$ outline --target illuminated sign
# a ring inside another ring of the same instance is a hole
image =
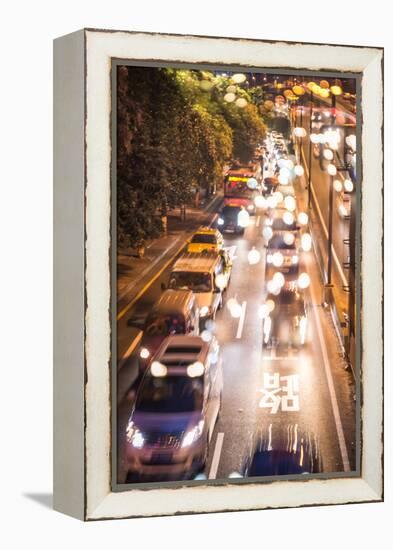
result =
[[[243,177],[231,176],[227,179],[230,181],[234,181],[247,182],[249,179],[249,177]]]

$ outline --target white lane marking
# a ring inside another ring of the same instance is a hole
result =
[[[332,246],[332,254],[341,279],[344,285],[344,286],[348,286],[348,282],[342,269],[337,255],[334,246]],[[319,218],[321,222],[326,238],[328,238],[328,232],[322,215],[316,195],[314,191],[314,188],[311,181],[311,190],[317,209]],[[308,176],[308,167],[305,158],[304,153],[302,148],[302,154],[305,168]]]
[[[138,279],[130,283],[126,283],[121,292],[118,293],[117,298],[118,303],[123,299],[132,288],[136,286],[155,265],[180,241],[181,237],[182,236],[178,236],[167,248],[165,248],[163,252],[148,264],[146,268],[139,274]]]
[[[237,339],[240,339],[242,335],[245,318],[247,303],[246,301],[243,301],[242,305],[242,309],[240,317],[236,336]]]
[[[214,215],[208,226],[210,229],[211,227],[218,217],[218,214],[217,213],[215,214]]]
[[[260,223],[261,217],[259,214],[256,219],[256,224],[255,222],[256,227],[259,227]]]
[[[296,412],[300,410],[299,395],[299,374],[294,374],[286,376],[281,376],[280,373],[272,373],[264,372],[263,381],[263,387],[259,391],[263,394],[260,400],[259,405],[260,408],[270,408],[270,414],[277,414],[280,407],[283,412]]]
[[[215,447],[213,457],[209,474],[208,479],[215,479],[217,474],[220,458],[223,444],[224,434],[223,432],[219,432],[217,435]]]
[[[339,408],[332,375],[328,356],[326,344],[323,333],[320,317],[316,307],[312,307],[313,310],[322,353],[324,368],[328,386],[335,422],[343,466],[345,472],[350,472],[350,465],[348,455],[343,428],[340,415]],[[313,304],[317,304],[317,302],[313,288],[314,284],[310,284],[310,293]]]
[[[126,361],[130,356],[139,343],[142,337],[143,332],[141,330],[131,343],[123,355],[121,359],[118,363],[118,370],[120,370],[123,366]]]

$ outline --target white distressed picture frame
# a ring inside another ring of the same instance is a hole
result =
[[[383,273],[382,241],[383,237],[383,50],[379,48],[291,43],[251,40],[92,30],[87,29],[56,39],[54,49],[54,147],[55,223],[54,246],[55,261],[54,402],[54,509],[84,520],[240,510],[379,501],[383,499],[383,329],[382,325]],[[361,477],[261,483],[200,485],[171,488],[132,489],[120,492],[111,491],[111,222],[111,59],[221,65],[316,71],[338,71],[362,73],[361,111],[362,115],[361,255],[360,262],[362,287],[361,302],[362,351],[361,356]]]

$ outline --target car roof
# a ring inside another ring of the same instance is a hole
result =
[[[220,261],[220,256],[216,253],[205,252],[199,253],[195,253],[189,252],[184,254],[176,261],[172,269],[172,272],[178,271],[205,272],[210,271],[215,268],[216,264]]]
[[[189,309],[192,304],[195,300],[195,296],[193,292],[189,290],[176,290],[168,289],[163,292],[161,296],[154,306],[152,312],[156,313],[159,312],[164,313],[183,312]]]
[[[180,335],[171,335],[166,338],[155,355],[154,360],[159,361],[165,364],[167,363],[175,367],[177,362],[184,364],[200,361],[204,363],[211,346],[209,342],[204,341],[200,336]]]
[[[279,184],[276,189],[276,192],[280,192],[285,196],[291,195],[292,196],[295,198],[295,191],[293,186],[289,185],[285,185]]]
[[[295,289],[296,290],[282,288],[280,294],[276,295],[272,294],[268,294],[266,300],[272,300],[276,303],[278,303],[284,298],[288,298],[293,299],[293,302],[304,302],[304,294]]]
[[[213,234],[219,236],[220,236],[220,232],[217,229],[205,226],[203,226],[193,233],[193,236],[199,234]]]

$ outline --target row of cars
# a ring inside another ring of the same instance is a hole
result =
[[[299,211],[294,187],[290,183],[280,184],[278,179],[270,176],[269,180],[275,179],[275,184],[269,191],[263,233],[266,249],[266,300],[261,309],[261,314],[263,326],[263,339],[265,346],[270,347],[285,345],[295,348],[302,346],[306,343],[308,330],[307,308],[303,291],[309,286],[309,277],[302,264],[302,252],[308,252],[312,245],[310,236],[307,231],[308,219],[307,213]],[[279,150],[279,158],[287,160],[287,152],[283,138],[280,134],[275,133],[269,137],[270,153],[273,158]]]
[[[249,214],[246,207],[228,200],[217,216],[217,228],[202,227],[190,238],[185,253],[173,264],[167,281],[162,284],[162,293],[145,320],[139,353],[140,381],[126,429],[126,456],[129,481],[194,479],[200,476],[206,465],[212,434],[222,406],[223,377],[220,347],[212,329],[217,312],[223,305],[225,291],[230,283],[232,261],[225,249],[221,232],[243,233],[249,222]],[[303,229],[308,221],[292,207],[296,197],[292,186],[261,186],[266,205],[263,231],[267,249],[266,258],[267,294],[263,318],[263,332],[265,343],[269,345],[285,340],[292,345],[302,345],[306,340],[307,316],[302,287],[299,257],[300,249],[305,242]],[[253,443],[235,477],[284,474],[309,471],[313,471],[304,457],[309,455],[311,463],[318,465],[318,449],[306,443],[288,454],[279,435],[276,447],[264,445],[265,437],[253,437]],[[299,442],[306,442],[308,438],[302,437]],[[271,431],[268,436],[272,442]]]
[[[222,361],[220,347],[212,329],[216,313],[223,306],[224,293],[229,284],[232,266],[230,257],[224,247],[221,233],[215,229],[201,227],[189,240],[186,251],[173,265],[167,283],[162,285],[162,294],[148,315],[144,324],[139,357],[141,379],[126,430],[126,456],[128,471],[128,481],[159,480],[173,480],[193,478],[204,469],[208,454],[210,440],[221,408],[223,385]]]
[[[309,283],[308,275],[303,269],[301,258],[304,251],[308,252],[311,248],[311,237],[307,231],[308,217],[306,213],[299,211],[294,187],[290,183],[280,184],[278,159],[288,160],[288,151],[285,139],[281,133],[273,131],[258,152],[263,160],[263,180],[259,189],[264,200],[255,197],[256,212],[264,214],[263,233],[266,249],[265,261],[266,297],[265,302],[261,307],[263,341],[266,347],[271,347],[284,344],[293,347],[303,346],[307,340],[307,309],[304,292]],[[287,475],[323,473],[323,461],[318,437],[309,431],[301,428],[296,424],[288,424],[277,422],[269,422],[257,428],[253,435],[240,463],[239,471],[231,473],[230,478]],[[229,226],[229,231],[236,227],[234,223],[229,224],[224,218],[230,218],[224,208],[218,221],[224,231]],[[232,220],[236,215],[232,209]]]

